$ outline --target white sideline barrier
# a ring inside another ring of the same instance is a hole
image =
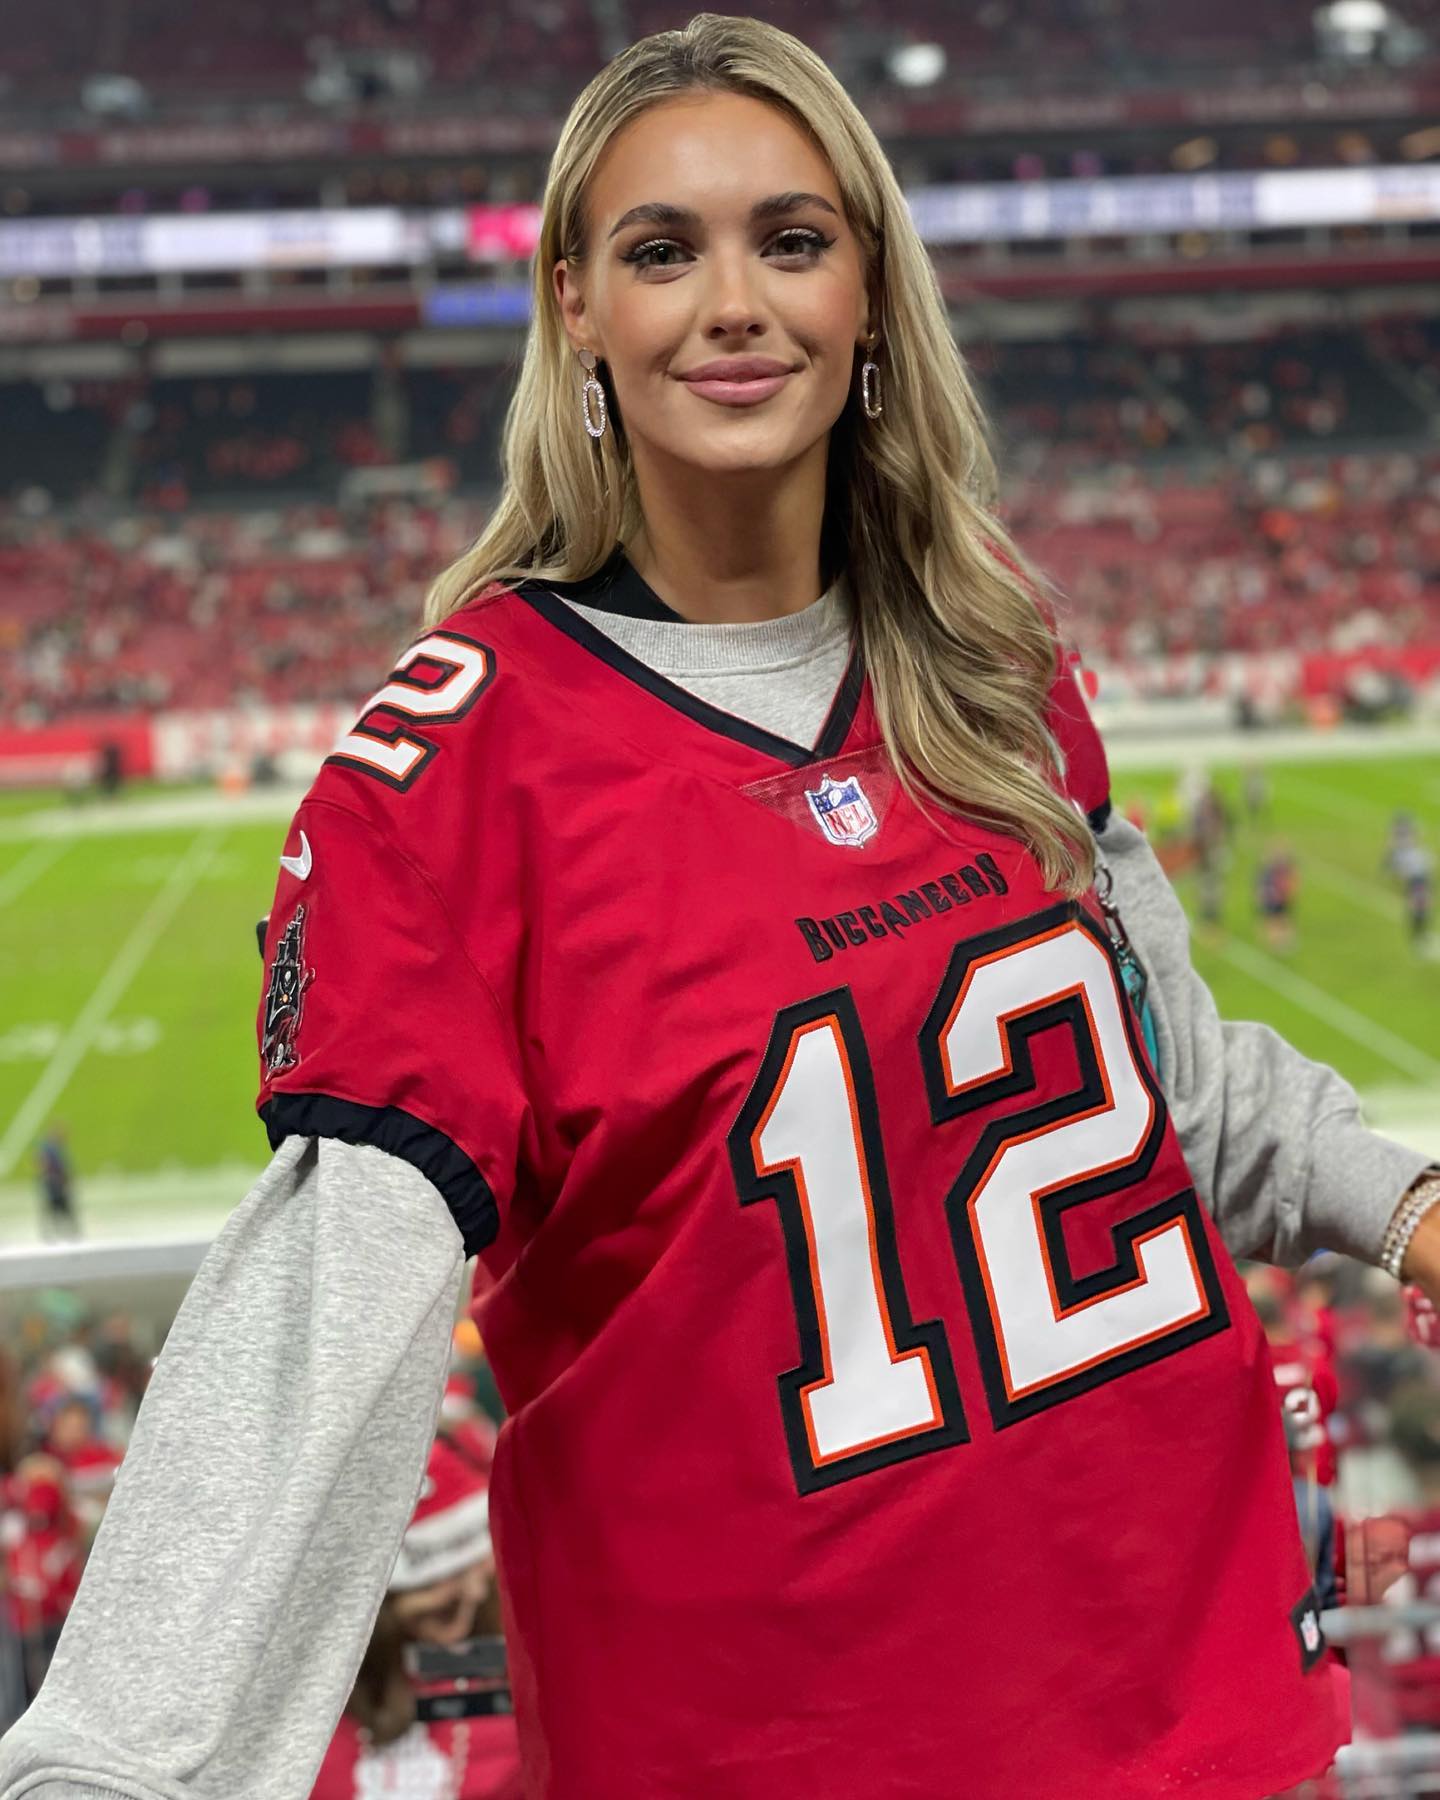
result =
[[[78,1288],[113,1282],[159,1279],[191,1280],[213,1241],[206,1236],[177,1239],[59,1243],[0,1248],[0,1292],[56,1287]]]
[[[1433,725],[1373,728],[1360,725],[1338,725],[1327,729],[1293,728],[1191,732],[1164,732],[1159,710],[1150,736],[1137,733],[1110,734],[1103,708],[1095,709],[1111,767],[1119,770],[1264,765],[1278,762],[1361,761],[1381,758],[1440,755],[1440,729]]]

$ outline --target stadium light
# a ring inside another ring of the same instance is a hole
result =
[[[1377,35],[1385,29],[1390,21],[1389,8],[1380,0],[1334,0],[1326,10],[1331,24],[1336,30]]]
[[[931,86],[941,78],[946,69],[946,56],[943,47],[932,43],[912,43],[899,46],[890,52],[887,61],[888,72],[893,80],[901,86],[912,88]]]
[[[1320,50],[1332,60],[1351,61],[1370,61],[1381,51],[1391,30],[1400,23],[1383,0],[1332,0],[1314,10],[1313,21]]]

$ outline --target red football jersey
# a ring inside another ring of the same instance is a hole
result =
[[[1338,1739],[1265,1345],[1252,1309],[1190,1181],[1097,908],[1047,892],[1031,856],[1000,832],[911,803],[888,764],[858,650],[813,750],[710,707],[628,655],[546,589],[529,585],[464,609],[414,644],[321,772],[293,825],[268,934],[260,1106],[272,1136],[322,1132],[383,1145],[429,1173],[482,1262],[474,1311],[507,1408],[490,1486],[521,1737],[531,1800],[831,1800],[1103,1794],[1255,1799],[1325,1768]],[[1104,771],[1067,673],[1056,735],[1087,784]]]

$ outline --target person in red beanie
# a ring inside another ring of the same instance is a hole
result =
[[[487,1477],[443,1431],[432,1446],[418,1502],[404,1538],[351,1695],[318,1773],[311,1800],[363,1800],[382,1794],[400,1800],[522,1800],[514,1719],[507,1711],[427,1719],[415,1667],[415,1647],[427,1645],[455,1648],[477,1637],[499,1637],[498,1600],[489,1524]]]
[[[72,1393],[56,1406],[46,1434],[45,1451],[59,1462],[66,1471],[72,1509],[88,1540],[97,1530],[107,1504],[122,1457],[121,1452],[99,1435],[96,1422],[97,1405],[89,1395]]]

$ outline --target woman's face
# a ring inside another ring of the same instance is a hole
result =
[[[477,1611],[489,1593],[495,1566],[493,1556],[476,1562],[450,1577],[425,1587],[397,1593],[392,1598],[395,1617],[407,1637],[413,1641],[448,1646],[463,1642],[474,1635]]]
[[[669,458],[712,473],[784,467],[826,438],[852,388],[855,350],[869,334],[863,250],[846,220],[836,180],[820,150],[778,109],[745,95],[701,93],[659,103],[617,133],[594,170],[587,194],[588,260],[573,276],[562,259],[552,273],[571,343],[605,360],[638,467],[651,457]],[[683,378],[706,363],[769,358],[789,373],[765,396],[738,405]]]

